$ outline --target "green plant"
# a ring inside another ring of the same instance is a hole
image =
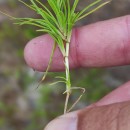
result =
[[[62,80],[54,83],[53,84],[57,83],[62,82],[66,84],[66,91],[63,93],[66,94],[66,98],[64,112],[65,113],[71,110],[76,104],[80,99],[85,91],[85,89],[84,88],[76,87],[71,87],[70,73],[69,64],[69,58],[68,60],[69,54],[69,50],[71,37],[72,33],[72,29],[76,22],[80,20],[94,12],[103,6],[110,2],[110,0],[103,2],[103,0],[96,0],[92,3],[82,10],[78,12],[75,11],[78,4],[79,0],[74,0],[72,5],[71,7],[70,0],[47,0],[48,3],[50,7],[50,9],[45,6],[40,0],[30,0],[30,4],[28,4],[21,0],[18,0],[28,7],[33,10],[39,15],[42,17],[38,19],[32,18],[17,18],[10,16],[6,14],[8,16],[17,21],[16,24],[23,25],[28,24],[26,25],[31,25],[39,27],[39,28],[37,31],[45,32],[49,34],[54,40],[54,43],[52,52],[49,63],[44,76],[39,84],[45,79],[48,72],[50,68],[52,61],[54,53],[56,46],[58,46],[64,58],[64,62],[63,60],[65,67],[66,77],[55,77]],[[77,89],[82,90],[82,93],[77,100],[72,106],[70,109],[67,109],[67,106],[70,95],[73,89],[74,90]]]

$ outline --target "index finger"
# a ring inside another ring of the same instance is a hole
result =
[[[126,65],[130,63],[130,16],[123,16],[125,17],[121,17],[110,20],[100,22],[86,26],[74,29],[73,32],[71,41],[70,46],[70,53],[69,58],[70,66],[71,68],[82,67],[104,67],[113,66]],[[24,53],[25,59],[28,65],[34,69],[40,71],[45,71],[47,67],[49,60],[52,48],[53,42],[52,38],[48,35],[43,35],[32,40],[26,45]],[[56,49],[53,60],[51,70],[54,71],[59,71],[64,69],[63,57],[62,56],[58,48],[56,48]]]

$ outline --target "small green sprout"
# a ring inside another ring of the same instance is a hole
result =
[[[72,29],[77,21],[78,21],[91,14],[102,7],[110,2],[112,0],[105,1],[105,2],[102,0],[96,0],[92,3],[82,10],[78,12],[76,12],[76,8],[79,2],[79,0],[73,0],[73,3],[71,7],[70,0],[47,0],[48,4],[50,8],[48,8],[40,1],[42,0],[30,0],[30,4],[28,4],[21,0],[18,0],[21,2],[26,6],[33,10],[34,11],[39,15],[42,17],[38,19],[32,18],[16,18],[1,12],[2,13],[10,17],[14,20],[16,20],[16,24],[21,25],[31,25],[36,26],[40,29],[36,30],[39,31],[47,33],[53,38],[54,42],[54,43],[51,56],[50,55],[50,60],[48,64],[48,66],[44,75],[42,79],[39,84],[40,85],[46,77],[46,75],[47,75],[51,65],[54,53],[56,46],[58,46],[64,58],[64,62],[66,77],[55,77],[57,78],[62,80],[63,81],[58,81],[52,84],[62,82],[66,84],[66,91],[63,93],[66,94],[66,99],[65,103],[64,112],[65,113],[69,112],[75,106],[82,96],[85,91],[85,89],[84,88],[76,87],[71,87],[70,72],[69,64],[69,60],[68,58],[69,56],[70,42],[72,34]],[[70,95],[72,92],[72,90],[78,90],[78,89],[82,91],[82,93],[76,101],[72,106],[71,108],[67,108]]]

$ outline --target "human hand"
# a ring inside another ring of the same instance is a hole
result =
[[[106,67],[124,65],[128,65],[130,62],[130,15],[106,21],[100,22],[83,27],[78,28],[73,30],[73,33],[70,46],[70,55],[69,59],[71,68],[84,67]],[[130,122],[129,124],[130,116],[130,86],[130,81],[112,92],[96,103],[90,106],[78,111],[67,114],[56,119],[48,124],[45,130],[102,130],[100,129],[107,130],[130,130]],[[34,39],[28,43],[25,49],[25,59],[28,65],[34,69],[39,71],[43,71],[46,69],[50,54],[51,54],[52,45],[53,41],[48,35],[44,35]],[[64,69],[64,64],[62,61],[62,56],[57,48],[55,53],[54,58],[51,69],[53,71],[59,71]]]

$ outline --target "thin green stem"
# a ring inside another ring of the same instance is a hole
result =
[[[66,45],[66,50],[65,61],[66,75],[66,82],[67,80],[66,89],[69,90],[70,90],[71,85],[70,81],[70,77],[69,64],[69,53],[70,41],[70,37],[69,37],[67,42]]]
[[[67,111],[67,109],[69,97],[71,93],[71,88],[70,77],[69,64],[69,49],[70,45],[71,33],[70,34],[67,39],[66,46],[66,51],[65,60],[65,64],[66,78],[66,98],[64,110],[64,115]]]
[[[64,110],[64,114],[68,113],[67,112],[67,108],[70,95],[71,94],[67,92],[66,95],[65,105]]]
[[[70,89],[70,82],[69,69],[69,55],[68,57],[69,51],[69,43],[67,43],[66,46],[66,53],[65,60],[66,74],[66,78],[67,82],[66,86],[67,84],[66,88],[67,90]]]

